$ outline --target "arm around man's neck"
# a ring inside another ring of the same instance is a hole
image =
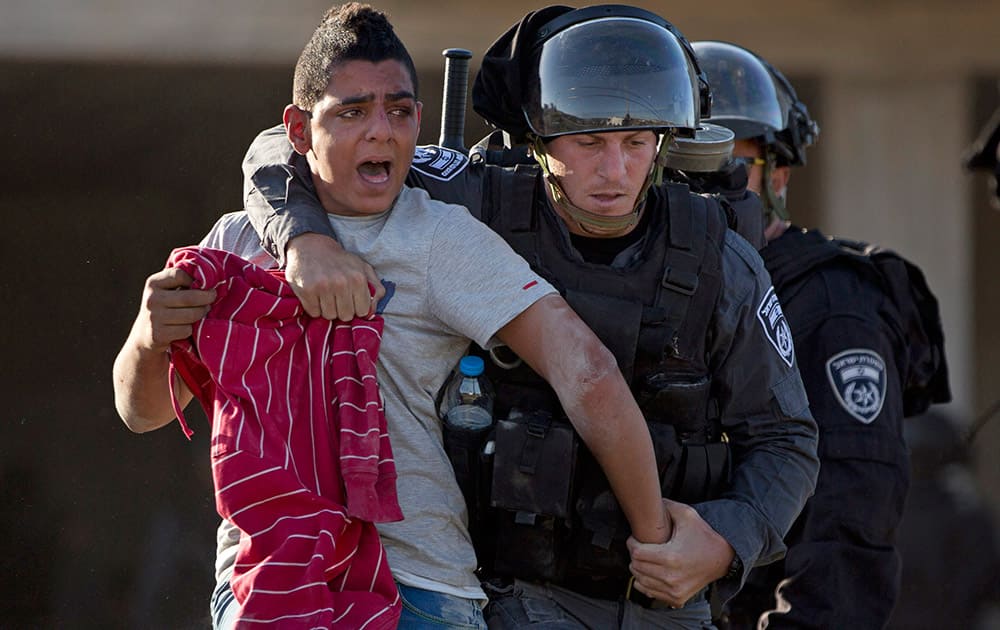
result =
[[[282,124],[263,131],[254,139],[245,156],[242,166],[244,177],[244,203],[248,216],[264,247],[283,267],[286,263],[287,249],[292,239],[304,233],[312,232],[335,238],[324,209],[315,193],[307,160],[293,150]]]
[[[316,195],[307,160],[293,150],[282,125],[262,131],[255,139],[248,150],[243,163],[246,214],[266,249],[285,269],[287,279],[310,316],[349,321],[355,316],[365,316],[385,293],[374,269],[360,258],[344,250],[336,240],[326,212]],[[374,289],[374,300],[368,291]]]

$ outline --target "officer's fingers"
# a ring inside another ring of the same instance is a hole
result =
[[[352,305],[352,316],[363,317],[367,316],[373,312],[375,302],[372,295],[372,288],[370,284],[366,279],[363,291],[356,291],[352,293],[353,300]]]
[[[681,574],[677,560],[677,555],[669,544],[649,545],[638,544],[630,544],[631,560],[629,564],[629,570],[636,579],[648,588],[654,587],[658,588],[675,583]]]
[[[685,587],[681,580],[673,582],[668,582],[645,580],[640,580],[638,577],[633,583],[633,587],[649,597],[663,602],[674,608],[680,608],[684,606],[696,592],[691,592],[690,589]]]
[[[352,292],[343,294],[337,301],[337,319],[347,322],[352,320],[356,317],[365,317],[371,314],[374,309],[374,301],[370,290],[366,282],[363,289],[358,285]]]
[[[675,584],[678,578],[679,574],[674,567],[668,565],[656,563],[648,563],[633,561],[628,566],[630,572],[636,579],[636,581],[641,583],[647,588],[663,588]]]
[[[347,295],[346,298],[341,294],[329,293],[324,293],[319,297],[320,311],[319,316],[329,320],[352,321],[355,312],[354,299],[352,295]],[[367,300],[365,300],[365,312],[367,312]]]
[[[333,320],[337,319],[337,314],[336,299],[332,295],[326,294],[318,294],[314,302],[314,310],[307,308],[307,313],[314,317],[321,317],[328,320]]]
[[[308,311],[310,315],[319,316],[331,320],[339,319],[349,322],[356,314],[361,315],[367,314],[370,308],[370,294],[368,289],[366,276],[359,270],[343,270],[333,274],[325,274],[308,279],[308,289],[306,293],[314,297],[318,309],[315,314]]]
[[[323,287],[319,286],[314,278],[310,276],[303,275],[302,268],[295,270],[288,266],[285,272],[285,279],[302,305],[305,312],[312,317],[320,317],[322,312],[322,300],[324,293]]]
[[[633,588],[651,598],[661,601],[674,608],[678,608],[683,607],[688,598],[684,597],[675,587],[661,582],[651,582],[647,580],[640,580],[638,577],[633,583]]]
[[[370,266],[366,265],[365,274],[366,278],[366,282],[370,291],[374,288],[373,303],[377,304],[386,294],[386,290],[374,269]]]
[[[633,563],[639,563],[643,566],[652,565],[660,565],[667,561],[671,555],[666,543],[642,543],[630,536],[626,543]]]
[[[700,517],[695,509],[689,505],[668,499],[663,499],[664,507],[667,515],[671,520],[675,528]]]
[[[300,293],[301,287],[297,289],[296,285],[292,285],[293,290],[296,294],[300,301],[304,310],[310,317],[322,317],[322,298],[315,294],[303,292]]]

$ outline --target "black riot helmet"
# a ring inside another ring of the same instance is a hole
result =
[[[742,47],[727,42],[704,41],[691,44],[706,75],[713,94],[713,110],[707,121],[730,128],[738,139],[758,138],[767,152],[772,153],[777,166],[800,166],[806,163],[805,149],[817,141],[819,128],[785,76],[768,62]]]
[[[546,138],[567,134],[628,129],[672,130],[687,136],[698,126],[701,108],[698,79],[693,58],[685,48],[678,33],[663,19],[636,8],[611,5],[576,10],[554,19],[539,30],[531,55],[536,72],[528,82],[522,108],[530,128],[535,135]]]
[[[692,137],[701,117],[707,114],[711,103],[706,76],[701,72],[690,44],[667,20],[647,11],[626,5],[599,5],[578,9],[557,5],[530,13],[498,39],[487,52],[473,87],[473,108],[491,124],[509,133],[518,143],[532,136],[544,139],[575,133],[647,129]]]
[[[648,11],[625,5],[598,5],[579,9],[558,5],[531,12],[497,39],[487,51],[473,85],[473,108],[492,125],[508,133],[514,143],[530,143],[532,156],[541,168],[557,205],[590,234],[616,235],[638,224],[649,185],[660,181],[664,156],[671,135],[693,137],[701,119],[710,109],[711,100],[707,81],[687,40],[667,21]],[[546,141],[568,134],[609,132],[626,130],[651,130],[660,137],[660,147],[631,215],[605,218],[573,205],[548,166]]]

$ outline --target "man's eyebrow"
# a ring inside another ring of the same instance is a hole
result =
[[[358,95],[344,98],[337,103],[340,105],[352,105],[356,104],[369,103],[375,100],[375,95],[372,93]],[[415,99],[415,95],[410,91],[406,90],[396,92],[387,94],[385,100],[394,102],[404,100]]]
[[[386,100],[391,101],[398,101],[402,100],[415,99],[415,95],[411,91],[407,90],[402,90],[397,92],[391,93],[386,95]]]

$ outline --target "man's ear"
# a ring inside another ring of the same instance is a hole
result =
[[[422,102],[416,100],[416,112],[417,130],[419,134],[422,113]]]
[[[790,177],[791,170],[789,166],[782,166],[772,169],[770,176],[771,190],[775,191],[775,193],[780,194],[786,190]]]
[[[287,136],[295,151],[302,155],[306,155],[311,148],[311,114],[293,104],[286,105],[283,115],[283,120]]]

